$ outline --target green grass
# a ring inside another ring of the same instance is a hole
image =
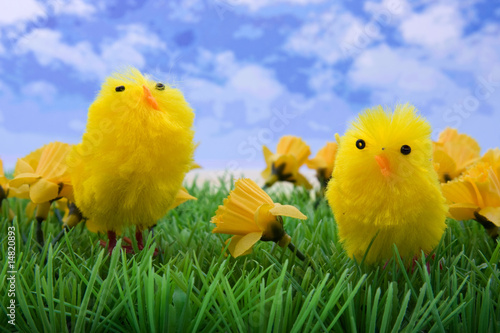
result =
[[[338,240],[335,223],[330,209],[324,201],[316,208],[306,192],[299,190],[289,194],[271,189],[270,193],[275,202],[294,205],[310,218],[306,222],[285,218],[285,228],[298,248],[313,260],[316,270],[295,258],[292,253],[267,242],[259,242],[251,255],[238,258],[226,257],[222,252],[226,236],[211,233],[210,219],[230,190],[226,184],[212,188],[207,185],[187,188],[199,201],[185,203],[160,220],[153,235],[148,234],[147,241],[153,247],[134,255],[115,250],[111,257],[97,244],[99,236],[88,232],[81,223],[54,245],[51,241],[60,231],[59,222],[53,214],[43,227],[47,242],[42,250],[36,245],[34,224],[24,214],[25,201],[10,199],[9,204],[17,216],[13,223],[16,228],[17,302],[16,330],[23,332],[237,332],[310,332],[399,332],[500,332],[500,243],[489,238],[479,224],[473,221],[462,223],[451,220],[433,259],[429,258],[430,272],[426,268],[426,258],[422,257],[413,270],[407,271],[396,253],[386,267],[365,267],[347,258]],[[6,262],[8,217],[5,202],[1,218],[2,258],[2,277],[8,270]],[[7,322],[5,313],[9,298],[6,291],[7,283],[4,278],[0,283],[1,308],[0,332],[14,330]],[[152,256],[154,244],[163,251],[160,256]]]

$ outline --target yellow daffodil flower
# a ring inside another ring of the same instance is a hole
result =
[[[492,167],[496,174],[496,175],[500,177],[500,149],[498,148],[493,148],[495,149],[490,149],[485,153],[481,159],[482,162],[488,163]]]
[[[3,162],[0,158],[0,206],[3,199],[7,198],[8,192],[8,188],[7,186],[9,181],[8,180],[5,176],[3,166]]]
[[[308,181],[303,175],[299,173],[299,168],[304,164],[311,153],[309,146],[300,138],[295,136],[283,136],[278,143],[276,154],[274,154],[265,146],[263,146],[263,152],[267,167],[261,174],[265,181],[265,186],[270,186],[279,181],[285,181],[290,182],[298,186],[303,186],[307,189],[311,189],[312,185]]]
[[[286,216],[304,220],[308,218],[293,206],[274,203],[272,200],[256,183],[249,179],[240,179],[235,183],[235,188],[218,208],[215,216],[210,221],[216,225],[212,232],[226,234],[234,235],[231,239],[229,250],[233,258],[251,253],[253,247],[259,240],[276,242],[282,247],[290,246],[291,242],[291,238],[286,233],[283,228],[283,222],[281,216]]]
[[[2,210],[2,201],[8,197],[12,197],[13,191],[10,191],[10,189],[8,185],[9,181],[5,176],[3,166],[3,162],[0,158],[0,213]],[[14,212],[9,207],[9,219],[12,220],[14,219]]]
[[[437,142],[433,142],[434,152],[433,159],[441,182],[445,183],[457,177],[465,171],[467,167],[478,161],[480,157],[480,147],[475,139],[465,134],[459,134],[456,129],[446,128],[440,135]]]
[[[38,204],[49,202],[60,197],[65,197],[74,202],[73,192],[70,178],[66,163],[66,155],[72,147],[68,144],[57,142],[53,142],[36,151],[24,158],[18,160],[14,179],[9,182],[10,187],[19,189],[23,186],[28,185],[29,197],[33,203]]]
[[[320,149],[315,157],[306,161],[306,165],[311,169],[316,170],[318,179],[320,183],[322,189],[326,188],[328,182],[332,175],[334,164],[335,159],[338,147],[338,144],[335,142],[328,142],[324,147]]]
[[[498,176],[491,165],[485,162],[480,162],[475,165],[466,171],[466,173],[457,179],[442,185],[443,193],[449,204],[449,213],[452,218],[459,220],[467,220],[474,219],[482,224],[493,238],[498,234],[498,227],[500,227],[500,182]]]
[[[14,188],[9,185],[9,179],[7,179],[3,171],[3,164],[1,158],[0,160],[0,202],[4,199],[8,197],[13,197],[21,199],[29,199],[29,194],[27,193],[28,187],[29,186],[22,186],[19,188]],[[13,174],[16,175],[16,173]]]
[[[66,157],[72,147],[68,144],[57,142],[53,142],[45,146],[18,160],[16,166],[14,177],[9,183],[9,188],[17,190],[17,196],[22,197],[27,196],[35,204],[37,204],[36,217],[37,223],[37,239],[40,245],[43,245],[43,233],[41,227],[41,223],[47,219],[52,201],[65,197],[70,201],[74,201],[73,194],[73,190],[69,173],[66,162]]]

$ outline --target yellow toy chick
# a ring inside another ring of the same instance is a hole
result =
[[[392,247],[395,243],[402,258],[411,258],[422,250],[427,254],[437,245],[446,227],[445,220],[446,209],[445,200],[440,189],[437,174],[433,166],[432,157],[431,127],[425,119],[417,114],[413,105],[397,105],[393,113],[379,106],[362,112],[340,140],[332,179],[329,183],[326,195],[337,222],[340,239],[349,256],[361,261],[366,254],[365,262],[369,264],[380,263],[392,257]]]
[[[144,76],[137,70],[132,68],[122,73],[116,73],[106,79],[97,98],[89,109],[87,126],[81,142],[73,148],[67,160],[71,173],[76,205],[90,222],[89,229],[101,232],[108,232],[110,253],[116,244],[116,233],[120,234],[124,227],[136,225],[139,249],[142,247],[142,230],[155,225],[158,219],[165,215],[174,201],[187,171],[191,168],[195,146],[193,126],[194,113],[180,91]]]

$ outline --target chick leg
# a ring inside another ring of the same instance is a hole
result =
[[[143,235],[142,231],[137,228],[135,236],[136,238],[138,248],[140,251],[144,249],[144,246]]]
[[[431,271],[430,260],[435,260],[436,256],[435,252],[430,258],[428,254],[425,254],[426,262],[426,267],[427,271],[430,275]],[[417,255],[415,255],[412,260],[412,265],[411,270],[412,274],[415,269],[418,261],[419,261],[420,257]],[[441,261],[439,261],[439,269],[442,270],[443,270],[443,266]]]
[[[140,252],[141,251],[144,249],[144,244],[142,231],[137,228],[136,230],[135,237],[137,242],[137,246]],[[134,253],[132,242],[128,237],[123,237],[124,242],[128,244],[129,245],[122,245],[122,246],[127,252],[128,253]]]
[[[143,231],[137,228],[136,231],[135,236],[137,243],[137,247],[139,251],[141,251],[145,248],[143,235]],[[127,252],[128,253],[134,253],[134,251],[131,239],[127,237],[123,237],[123,241],[129,245],[122,245],[122,249],[123,247]],[[159,251],[156,247],[153,254],[154,256],[158,255]]]
[[[113,231],[109,231],[107,232],[108,236],[109,243],[108,246],[108,251],[109,255],[111,255],[113,250],[115,247],[117,242],[116,239],[116,233]]]

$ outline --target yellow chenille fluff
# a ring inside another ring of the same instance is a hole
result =
[[[129,69],[122,73],[117,73],[106,79],[97,98],[89,109],[87,127],[81,143],[73,148],[67,161],[70,168],[76,203],[82,213],[90,222],[89,229],[102,232],[111,231],[119,233],[124,226],[136,225],[139,230],[152,226],[167,212],[180,188],[185,175],[193,163],[194,144],[193,139],[194,133],[192,128],[194,117],[194,112],[185,100],[181,91],[155,81],[142,75],[137,69]]]
[[[350,257],[355,257],[359,262],[364,256],[371,241],[375,239],[364,261],[369,264],[385,261],[391,257],[393,244],[397,245],[400,255],[406,259],[418,254],[422,250],[427,254],[438,244],[446,227],[445,220],[446,209],[445,200],[440,189],[437,174],[433,166],[432,157],[431,128],[427,121],[417,114],[413,105],[397,105],[394,111],[386,110],[379,106],[362,112],[340,140],[333,176],[328,186],[327,197],[335,216],[338,227],[340,239]]]

